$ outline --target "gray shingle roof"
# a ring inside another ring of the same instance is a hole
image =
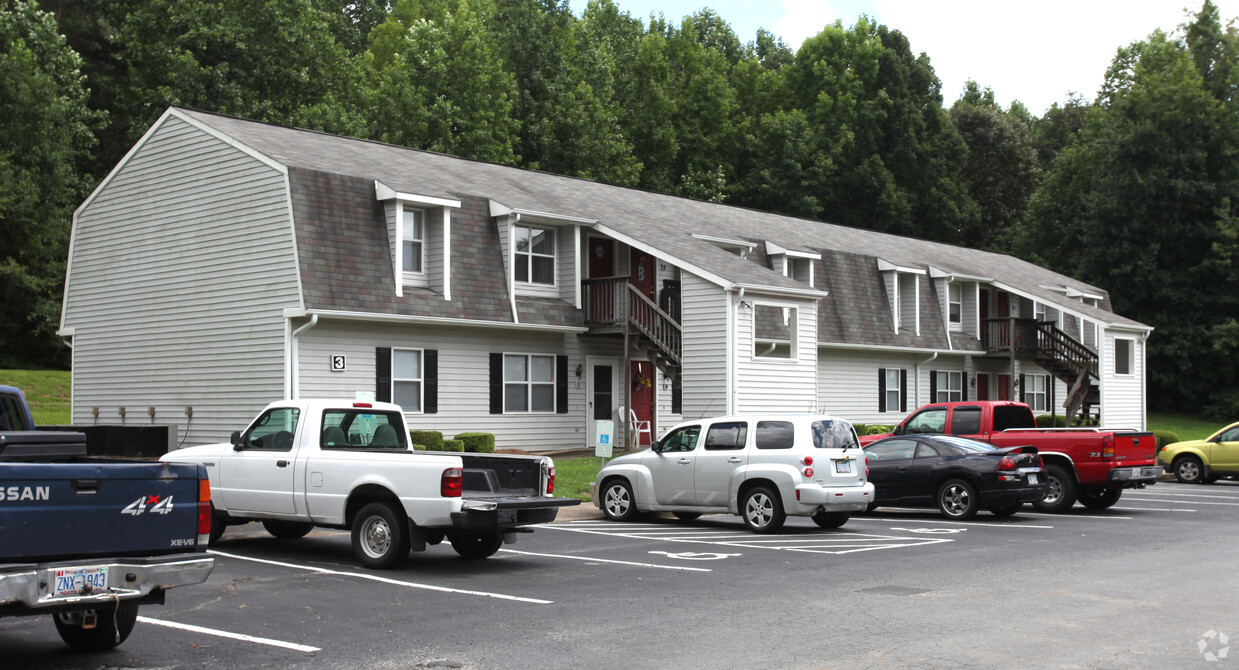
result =
[[[891,332],[885,293],[876,265],[877,257],[898,265],[987,277],[1047,304],[1065,307],[1105,323],[1141,327],[1139,323],[1110,312],[1106,291],[1007,255],[592,182],[574,178],[193,111],[178,111],[289,167],[307,307],[511,321],[511,306],[507,301],[496,230],[486,205],[491,199],[511,208],[586,219],[650,246],[690,267],[698,268],[732,283],[799,290],[806,287],[769,269],[761,244],[747,260],[694,237],[693,233],[754,241],[768,240],[787,249],[814,249],[824,254],[818,275],[831,295],[821,302],[821,340],[947,348],[937,295],[922,282],[922,337],[913,339]],[[385,223],[373,189],[374,179],[402,192],[463,201],[462,210],[453,214],[453,291],[469,298],[448,303],[432,291],[411,291],[401,299],[393,296]],[[517,309],[537,323],[578,324],[581,318],[561,301],[523,299]],[[1105,297],[1100,309],[1084,305],[1046,286],[1072,289]]]

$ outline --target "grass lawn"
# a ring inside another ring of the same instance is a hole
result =
[[[1204,439],[1225,426],[1226,422],[1217,422],[1184,415],[1149,412],[1148,417],[1148,430],[1165,430],[1175,432],[1182,441]]]
[[[67,371],[41,370],[0,370],[0,384],[18,387],[22,389],[30,405],[36,425],[66,425],[70,423],[71,373]]]
[[[589,491],[589,487],[596,477],[601,467],[602,458],[597,457],[580,457],[582,458],[555,459],[556,480],[555,495],[559,497],[566,497],[577,498],[587,502],[592,500]]]

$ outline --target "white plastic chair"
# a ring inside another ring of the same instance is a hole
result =
[[[635,446],[639,448],[643,446],[647,446],[652,443],[652,438],[651,421],[639,421],[634,409],[629,409],[629,431],[635,438]],[[648,436],[647,442],[643,445],[641,438],[642,433]]]

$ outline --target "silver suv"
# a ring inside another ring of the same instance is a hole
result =
[[[613,521],[629,521],[642,512],[669,512],[686,521],[707,513],[739,514],[750,529],[761,534],[781,529],[787,515],[809,516],[822,528],[837,528],[874,501],[874,487],[868,480],[867,461],[852,425],[846,421],[824,415],[762,415],[720,417],[683,423],[672,428],[647,450],[613,459],[600,472],[591,488],[594,503]]]

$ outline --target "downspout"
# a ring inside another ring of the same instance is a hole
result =
[[[1141,339],[1141,400],[1141,430],[1147,430],[1147,339],[1151,333],[1146,330]],[[1104,402],[1102,408],[1103,412],[1105,408]]]
[[[516,224],[521,220],[521,216],[520,212],[516,212],[511,215],[507,232],[508,240],[508,249],[506,261],[508,280],[509,297],[513,323],[518,325],[519,321],[519,315],[515,297],[515,281],[513,231]]]
[[[934,352],[928,359],[914,364],[915,387],[914,406],[918,406],[920,402],[920,369],[922,365],[930,363],[938,357],[939,352]],[[928,401],[934,402],[933,397]]]
[[[738,391],[737,368],[738,346],[736,332],[738,311],[743,302],[743,297],[745,293],[745,287],[740,287],[736,296],[732,309],[728,310],[727,336],[729,341],[727,370],[728,382],[728,392],[726,412],[729,416],[737,413],[737,401]]]
[[[299,399],[299,336],[317,325],[319,317],[319,314],[313,314],[308,322],[292,332],[291,338],[292,342],[291,371],[291,399]]]

